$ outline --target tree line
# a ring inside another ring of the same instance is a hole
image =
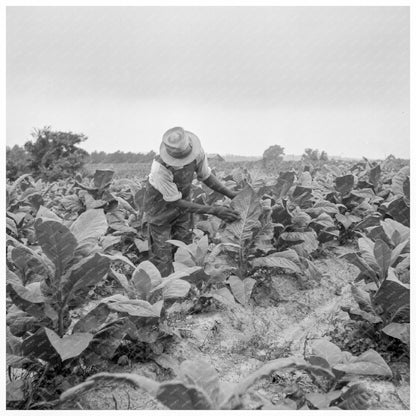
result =
[[[102,163],[150,163],[156,154],[153,150],[147,153],[138,153],[117,151],[112,153],[94,151],[90,153],[80,148],[79,144],[88,139],[85,135],[70,132],[54,131],[49,126],[41,129],[34,129],[31,135],[33,139],[28,141],[22,146],[6,147],[6,175],[9,180],[14,180],[23,174],[29,173],[36,178],[40,178],[46,181],[53,181],[73,176],[77,172],[87,163],[97,164]],[[264,168],[274,168],[282,162],[285,149],[279,145],[273,145],[264,151],[262,161]],[[324,162],[328,160],[327,152],[307,148],[302,156],[302,163]]]

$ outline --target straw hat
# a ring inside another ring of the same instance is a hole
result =
[[[171,166],[185,166],[193,161],[201,151],[201,144],[197,136],[189,131],[185,131],[182,127],[175,127],[168,130],[164,133],[160,147],[160,156],[165,163]]]

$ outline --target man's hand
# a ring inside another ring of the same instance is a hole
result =
[[[205,184],[213,190],[222,194],[226,196],[231,199],[233,199],[238,193],[228,188],[224,185],[218,180],[215,175],[211,174],[204,182]]]
[[[237,220],[240,219],[240,215],[238,212],[226,207],[214,207],[213,210],[212,214],[223,220],[227,222],[232,222]]]

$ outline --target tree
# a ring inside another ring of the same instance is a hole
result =
[[[273,163],[278,163],[282,161],[283,159],[284,152],[284,148],[279,145],[273,145],[264,151],[263,156],[263,162],[264,166],[268,166],[266,165],[272,162]]]
[[[319,150],[317,149],[306,148],[303,155],[302,154],[302,159],[306,160],[310,162],[314,162],[319,160]]]
[[[329,161],[329,158],[327,152],[323,151],[322,151],[319,159],[322,161],[326,161],[325,162]]]
[[[23,174],[31,172],[28,165],[28,155],[24,148],[20,146],[16,145],[11,148],[7,146],[6,149],[6,177],[13,181]]]
[[[35,129],[32,135],[36,141],[27,141],[24,146],[28,153],[29,161],[29,167],[33,175],[48,181],[52,181],[73,176],[75,172],[82,168],[88,155],[86,151],[76,146],[88,138],[82,134],[75,134],[71,132],[52,131],[50,127],[45,127],[42,129]]]

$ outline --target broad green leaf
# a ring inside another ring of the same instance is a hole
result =
[[[102,300],[103,303],[106,303],[111,310],[118,312],[126,313],[132,316],[145,317],[160,317],[160,307],[152,305],[149,302],[141,300],[131,300],[123,296],[112,296],[112,297]]]
[[[216,370],[208,363],[202,360],[194,361],[186,360],[181,363],[179,371],[180,377],[186,384],[198,387],[200,389],[207,395],[213,405],[215,406],[219,404],[219,379]]]
[[[353,188],[354,184],[354,176],[352,175],[346,175],[344,176],[335,178],[335,189],[343,195],[343,196],[348,194]]]
[[[152,322],[148,324],[138,324],[134,325],[134,328],[129,329],[128,335],[132,340],[149,344],[154,344],[161,345],[157,342],[162,333],[159,327]],[[140,319],[149,319],[147,318],[137,318]]]
[[[193,255],[189,252],[188,248],[179,247],[175,253],[175,254],[174,258],[176,263],[181,263],[189,267],[192,267],[196,265]]]
[[[369,175],[369,179],[370,183],[376,187],[379,183],[381,174],[381,169],[380,164],[378,164],[370,170]]]
[[[357,223],[355,228],[360,230],[364,230],[368,228],[369,227],[379,226],[380,224],[381,218],[382,218],[380,213],[376,212],[377,213],[371,213],[365,217],[362,221],[360,221]]]
[[[257,231],[255,229],[253,245],[255,249],[262,251],[263,253],[267,253],[274,249],[272,242],[274,235],[274,229],[275,225],[271,219],[271,210],[267,213],[263,212],[260,216],[260,226]]]
[[[346,308],[345,310],[349,315],[351,320],[360,321],[364,320],[374,324],[375,324],[383,322],[383,320],[374,312],[367,312],[358,308]]]
[[[363,273],[373,279],[373,280],[377,285],[379,284],[375,271],[360,257],[355,253],[347,253],[339,257],[343,259],[344,259],[355,266]]]
[[[339,210],[336,204],[323,200],[319,200],[321,201],[316,202],[313,207],[306,209],[305,212],[312,216],[314,218],[315,218],[323,214],[339,214]]]
[[[78,243],[77,249],[82,251],[85,254],[90,254],[91,250],[97,245],[99,239],[106,233],[108,226],[106,216],[101,208],[94,210],[88,210],[82,213],[72,225],[71,224],[70,230],[75,237]]]
[[[381,274],[382,278],[386,277],[390,264],[392,251],[384,241],[380,240],[376,240],[374,246],[374,255],[378,265],[381,271]]]
[[[372,305],[371,299],[369,293],[355,286],[355,285],[351,284],[351,292],[355,300],[363,311],[370,313],[374,313],[375,312]]]
[[[137,268],[136,267],[125,255],[124,257],[121,253],[119,254],[112,255],[106,254],[102,254],[113,262],[119,261],[129,266],[133,269]]]
[[[288,210],[287,207],[286,202],[284,199],[281,203],[277,203],[272,209],[272,219],[274,223],[278,223],[283,225],[284,226],[291,224],[291,220],[292,216]]]
[[[407,249],[410,245],[410,240],[408,239],[399,244],[392,250],[391,255],[391,259],[390,263],[393,267],[399,257],[403,252],[407,252]]]
[[[51,271],[45,263],[43,259],[33,250],[32,251],[30,248],[22,246],[14,247],[11,252],[11,257],[14,264],[20,272],[22,277],[22,282],[25,284],[31,281],[38,280],[42,277],[47,273]]]
[[[334,228],[335,226],[334,221],[331,216],[325,213],[322,213],[312,221],[311,226],[314,225],[315,230],[319,230],[327,228]]]
[[[302,272],[299,266],[294,263],[293,261],[279,255],[279,253],[275,253],[267,256],[255,258],[251,263],[254,267],[276,267],[286,269],[292,272],[301,274]]]
[[[198,221],[196,225],[197,229],[204,231],[202,232],[208,233],[210,238],[214,238],[215,237],[217,233],[221,223],[220,219],[214,216],[210,216],[207,220],[202,221]]]
[[[245,305],[246,303],[246,297],[244,283],[238,276],[232,275],[228,278],[227,283],[230,285],[231,291],[235,298],[240,304]]]
[[[49,362],[54,365],[59,364],[61,360],[59,355],[55,349],[52,345],[46,333],[46,327],[41,327],[32,335],[26,338],[22,342],[22,351],[23,355],[32,358],[42,359],[43,360]]]
[[[180,279],[176,279],[168,283],[162,290],[162,295],[164,299],[181,298],[185,297],[188,293],[191,287],[190,283],[184,280]]]
[[[23,284],[21,278],[12,271],[6,266],[6,283],[8,283],[16,285],[21,285]]]
[[[77,297],[76,301],[81,302],[85,301],[85,294],[96,284],[105,277],[109,270],[110,266],[110,262],[108,258],[97,253],[93,256],[91,256],[82,260],[68,270],[66,274],[63,276],[62,283],[62,292],[65,303]]]
[[[381,222],[381,225],[384,231],[388,237],[392,240],[394,232],[396,231],[399,233],[400,237],[400,242],[402,242],[409,239],[410,237],[410,228],[404,225],[397,221],[388,218]]]
[[[312,355],[307,358],[310,364],[330,370],[331,368],[330,364],[323,358],[317,355]]]
[[[126,211],[131,214],[136,214],[137,212],[124,198],[117,196],[115,196],[115,199],[118,203],[118,207],[121,209]]]
[[[45,317],[44,306],[44,302],[45,300],[40,292],[39,288],[39,284],[35,287],[29,288],[22,286],[10,284],[7,284],[7,292],[13,302],[18,308],[32,316],[40,320],[41,320]]]
[[[123,211],[119,209],[113,209],[106,214],[106,219],[109,227],[119,233],[131,233],[135,234],[136,230],[129,225],[128,221],[125,217],[125,215]]]
[[[293,244],[292,249],[296,251],[300,256],[306,257],[313,252],[318,249],[319,245],[316,232],[314,231],[307,231],[305,232],[285,232],[280,235],[280,238],[287,243]]]
[[[337,364],[334,366],[334,370],[344,372],[348,374],[365,375],[374,375],[388,377],[392,377],[392,373],[390,368],[381,356],[374,350],[370,349],[359,356],[358,357],[354,357],[349,361],[343,364]]]
[[[160,283],[156,286],[152,287],[152,292],[165,288],[168,285],[173,281],[183,278],[188,277],[194,273],[200,270],[202,270],[200,266],[195,266],[193,267],[186,267],[188,268],[182,267],[177,270],[179,271],[176,271],[168,276],[169,277],[162,278]]]
[[[303,271],[304,275],[309,279],[314,280],[318,282],[321,280],[322,274],[319,269],[315,266],[313,262],[305,258],[304,260],[303,258],[303,262],[306,262],[305,266],[306,266]]]
[[[291,171],[288,171],[284,172],[279,172],[279,176],[276,184],[272,191],[273,193],[277,198],[278,199],[285,196],[286,195],[293,184],[295,179],[295,173]]]
[[[224,305],[229,306],[233,307],[237,305],[236,304],[233,296],[229,290],[224,287],[210,293],[211,296],[215,299],[221,303],[226,304]]]
[[[133,273],[133,278],[132,276],[133,279],[135,275],[139,276],[143,274],[147,275],[149,279],[151,284],[151,288],[153,288],[160,284],[163,280],[158,269],[157,268],[152,262],[146,260],[146,261],[140,263],[137,267]]]
[[[405,306],[410,304],[410,286],[402,283],[394,276],[391,273],[382,283],[374,298],[374,303],[382,308],[382,316],[387,320],[397,312],[401,308]]]
[[[403,197],[399,197],[392,200],[383,204],[382,204],[381,208],[385,209],[386,213],[390,216],[395,220],[407,227],[410,227],[410,206]]]
[[[17,337],[21,337],[25,335],[29,332],[34,333],[39,327],[39,319],[35,317],[28,314],[13,304],[7,311],[6,320],[7,327],[13,335]]]
[[[350,194],[356,197],[361,198],[365,200],[368,200],[373,201],[373,200],[375,197],[376,196],[374,192],[371,188],[362,188],[364,189],[360,189],[352,190]]]
[[[278,253],[273,253],[272,255],[279,257],[285,258],[292,261],[294,263],[300,267],[301,265],[302,267],[302,263],[298,254],[295,250],[291,249],[285,249],[287,250],[276,252]]]
[[[410,168],[409,166],[405,166],[402,168],[393,176],[392,181],[391,188],[392,192],[396,195],[404,195],[404,184],[406,180],[410,175]]]
[[[128,280],[126,276],[123,274],[116,271],[111,267],[110,266],[109,272],[109,276],[112,276],[120,285],[123,289],[127,291],[130,290],[130,285]]]
[[[66,211],[73,212],[78,212],[83,209],[83,205],[78,195],[74,194],[70,194],[72,195],[67,195],[61,198],[59,202],[63,207]]]
[[[114,175],[114,171],[110,170],[98,170],[98,168],[95,172],[93,179],[94,185],[97,188],[101,190],[110,185]]]
[[[252,292],[254,287],[256,283],[256,280],[248,277],[249,278],[245,278],[243,282],[244,283],[245,293],[246,304],[248,303],[251,297]]]
[[[159,316],[161,315],[162,309],[164,305],[164,301],[163,299],[156,302],[152,305],[153,307],[153,311]]]
[[[345,352],[341,351],[341,349],[330,341],[323,339],[319,339],[314,341],[313,341],[311,346],[312,350],[312,354],[321,357],[327,361],[332,368],[339,363],[345,362],[349,355]]]
[[[96,332],[100,327],[106,320],[110,312],[110,311],[106,304],[100,303],[93,309],[78,321],[73,328],[72,333],[79,333]]]
[[[329,407],[331,402],[337,399],[341,396],[341,391],[339,390],[334,390],[336,391],[331,391],[327,393],[309,393],[305,395],[306,400],[312,404],[315,408],[320,409],[327,408]]]
[[[410,304],[404,304],[404,305],[397,309],[392,316],[391,319],[392,322],[403,323],[409,323],[410,321]]]
[[[374,254],[374,243],[370,239],[366,237],[363,237],[358,239],[358,244],[361,256],[365,261],[374,271],[378,272],[381,270],[380,269]]]
[[[208,236],[204,235],[198,242],[197,245],[195,258],[196,262],[196,265],[202,266],[204,262],[204,260],[208,252],[209,244],[208,240]]]
[[[73,257],[77,245],[77,241],[75,237],[66,226],[56,221],[49,221],[44,221],[35,225],[36,233],[39,243],[45,253],[54,264],[56,268],[56,275],[59,279],[63,273],[67,264]]]
[[[131,280],[131,285],[135,288],[135,293],[139,298],[143,300],[147,300],[149,296],[152,287],[152,283],[151,279],[147,273],[139,265],[133,273]]]
[[[18,368],[23,368],[28,364],[33,364],[33,362],[31,359],[19,355],[15,355],[7,353],[6,356],[6,365],[7,367]]]
[[[7,325],[6,328],[6,353],[9,354],[16,355],[20,355],[21,353],[21,340],[17,337],[12,334],[10,329]]]
[[[240,219],[236,221],[227,224],[222,234],[223,243],[224,242],[238,243],[242,248],[246,241],[252,238],[254,230],[260,227],[259,217],[262,212],[262,209],[259,200],[251,186],[247,185],[232,201],[230,207],[240,214]]]
[[[136,238],[137,239],[134,239],[135,246],[136,246],[140,253],[144,252],[148,252],[149,251],[149,247],[148,240],[144,240]]]
[[[195,257],[196,247],[192,244],[188,245],[183,242],[183,241],[178,240],[174,240],[170,239],[172,240],[167,240],[165,241],[177,247],[187,251],[191,256],[194,261],[195,261]]]
[[[117,235],[106,235],[100,239],[100,243],[104,251],[111,247],[121,242],[121,236]]]
[[[130,319],[128,317],[115,321],[111,322],[99,330],[94,336],[94,343],[90,345],[86,351],[85,356],[88,357],[88,362],[100,364],[104,359],[108,360],[112,358],[126,335],[135,330],[134,326]]]
[[[406,323],[392,322],[383,328],[382,331],[388,335],[392,337],[396,338],[400,340],[404,343],[408,345],[410,345],[410,323]]]
[[[45,327],[45,331],[50,343],[60,356],[62,361],[78,356],[86,349],[93,338],[93,335],[89,333],[76,333],[62,338],[58,336],[55,332]]]
[[[26,396],[25,392],[26,388],[26,384],[25,379],[21,378],[23,379],[16,379],[12,381],[8,381],[6,385],[6,401],[13,402],[25,401]]]
[[[371,393],[366,389],[365,385],[361,384],[355,384],[350,387],[346,392],[341,395],[340,399],[340,403],[337,404],[338,408],[345,410],[367,410],[370,406]]]
[[[47,219],[56,221],[61,222],[62,222],[62,219],[52,211],[44,206],[42,205],[41,205],[38,210],[37,215],[36,213],[36,218],[42,218],[43,220],[47,220]]]
[[[6,226],[8,230],[10,230],[16,237],[18,234],[18,232],[15,221],[14,221],[10,218],[6,218]]]
[[[167,382],[161,384],[156,395],[156,399],[170,409],[175,410],[209,410],[213,409],[213,405],[204,392],[196,387],[187,385],[180,381],[173,381]]]

